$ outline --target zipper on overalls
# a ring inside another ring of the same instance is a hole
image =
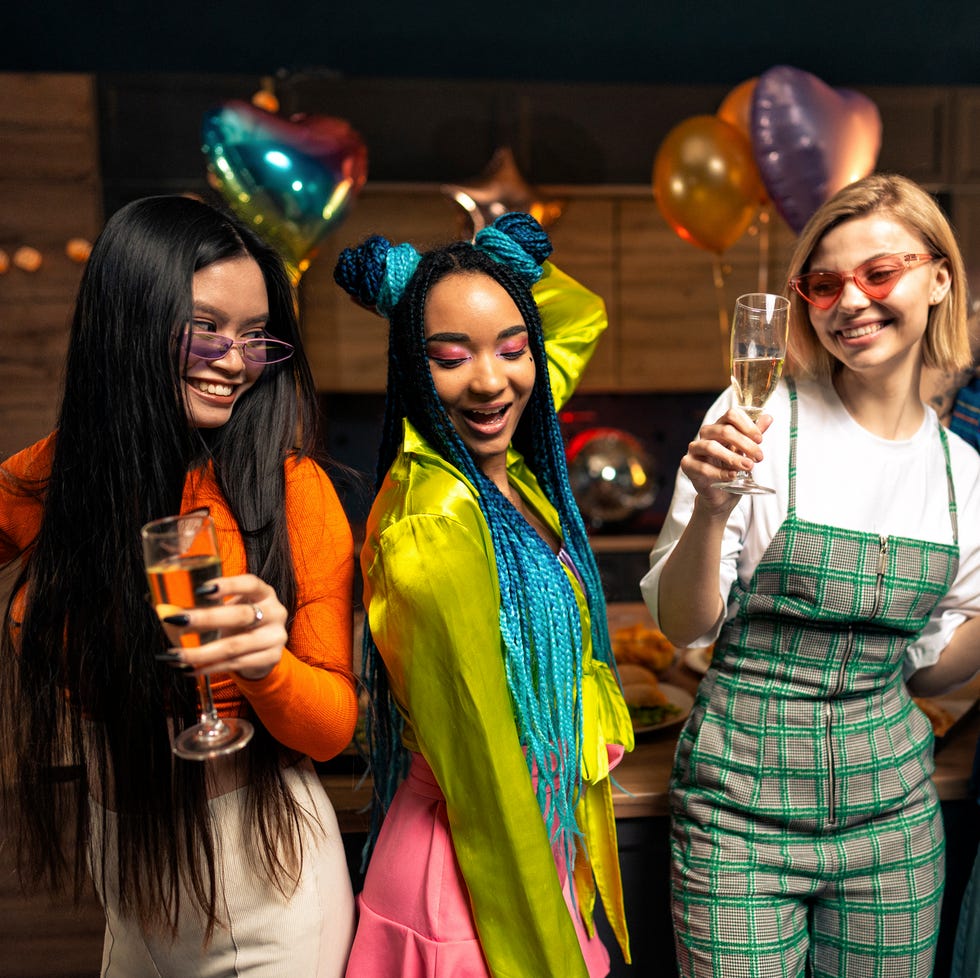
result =
[[[832,702],[842,691],[847,668],[853,648],[853,629],[849,627],[843,656],[837,674],[837,678],[829,700],[824,704],[825,733],[828,773],[828,825],[835,825],[837,820],[836,813],[836,794],[835,763],[832,740]],[[874,603],[871,617],[876,616],[882,605],[884,594],[884,578],[887,570],[888,540],[886,536],[879,534],[879,552],[876,573]]]
[[[876,616],[882,605],[884,593],[884,579],[887,568],[888,548],[888,538],[883,535],[879,535],[879,553],[875,589],[875,596],[874,605],[872,611],[872,617]]]
[[[853,627],[848,627],[843,653],[837,673],[836,681],[829,700],[825,704],[825,739],[828,764],[828,822],[831,826],[836,824],[836,795],[835,762],[832,739],[833,715],[832,701],[842,692],[844,685],[844,679],[853,649]]]
[[[828,797],[828,824],[833,827],[836,823],[836,798],[835,763],[832,740],[832,707],[829,701],[824,704],[825,722],[825,744],[827,757]]]

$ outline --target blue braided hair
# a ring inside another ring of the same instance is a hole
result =
[[[582,647],[579,610],[567,575],[552,551],[480,469],[461,440],[437,395],[425,351],[424,308],[429,289],[450,274],[485,274],[501,285],[514,301],[527,326],[529,346],[536,368],[536,380],[513,439],[559,515],[564,545],[584,583],[591,616],[594,655],[612,664],[602,586],[584,525],[569,484],[563,443],[551,393],[541,320],[529,287],[543,274],[540,266],[552,250],[547,234],[529,214],[506,214],[478,234],[474,243],[458,242],[420,255],[409,245],[394,246],[378,235],[341,254],[333,275],[338,284],[363,304],[379,309],[390,321],[386,409],[377,469],[378,489],[401,445],[402,420],[407,418],[433,448],[477,488],[479,505],[492,535],[501,599],[499,614],[505,672],[521,742],[526,748],[528,769],[538,773],[536,797],[553,841],[562,845],[567,867],[572,868],[578,830],[574,815],[582,784],[578,759],[581,747]],[[394,704],[380,655],[366,624],[364,636],[362,677],[370,692],[372,706],[367,725],[368,750],[375,787],[371,829],[365,851],[368,855],[382,819],[407,768],[407,753],[401,743],[402,717]]]

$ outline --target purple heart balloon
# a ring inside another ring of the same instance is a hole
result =
[[[792,229],[798,233],[821,204],[842,188],[874,171],[881,143],[881,118],[873,101],[857,92],[832,88],[813,75],[792,67],[779,65],[760,74],[753,96],[750,122],[754,155],[766,188],[777,209]]]

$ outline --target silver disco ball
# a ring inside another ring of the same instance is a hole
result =
[[[584,518],[595,528],[625,520],[653,503],[659,487],[653,460],[636,437],[622,430],[613,428],[593,428],[581,432],[570,440],[567,449],[568,470],[572,491]]]

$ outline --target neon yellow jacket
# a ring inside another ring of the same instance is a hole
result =
[[[504,670],[498,614],[500,595],[491,535],[477,502],[476,491],[460,472],[434,452],[406,420],[403,443],[370,513],[361,560],[368,620],[405,722],[404,746],[425,756],[445,797],[454,847],[469,893],[480,942],[495,978],[588,978],[560,887],[552,850],[520,744]],[[588,851],[579,850],[574,875],[579,908],[590,931],[597,888],[624,954],[629,958],[606,744],[634,745],[629,715],[616,679],[606,664],[593,659],[588,606],[578,583],[570,573],[581,614],[583,650],[583,749],[580,761],[585,789],[576,814]],[[534,290],[543,320],[553,394],[558,408],[568,400],[607,323],[603,300],[547,263],[544,276]],[[508,454],[509,481],[559,538],[559,518],[521,456],[512,447]]]

